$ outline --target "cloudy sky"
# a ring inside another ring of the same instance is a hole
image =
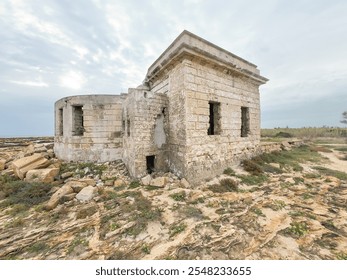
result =
[[[142,83],[148,67],[184,29],[188,30],[257,65],[263,75],[271,80],[261,88],[262,127],[338,126],[343,111],[347,109],[347,0],[306,0],[297,1],[275,0],[250,1],[244,0],[147,0],[54,0],[0,0],[0,136],[26,136],[53,135],[53,107],[56,100],[69,95],[105,93],[118,94]]]

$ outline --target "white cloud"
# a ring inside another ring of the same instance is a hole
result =
[[[26,1],[18,0],[11,1],[12,7],[12,12],[13,18],[12,23],[16,29],[23,33],[32,37],[37,37],[42,39],[45,41],[50,41],[51,43],[60,45],[74,50],[79,58],[82,59],[90,52],[86,47],[80,45],[70,38],[64,30],[57,24],[50,22],[44,20],[36,16],[35,17],[35,12],[29,4],[30,2]],[[50,9],[45,6],[45,10],[46,12]]]
[[[75,90],[80,90],[86,82],[87,81],[86,79],[81,72],[79,72],[71,70],[60,77],[60,84],[63,88],[64,87]]]
[[[23,86],[38,87],[48,87],[50,86],[46,83],[42,81],[20,81],[12,80],[9,82]]]

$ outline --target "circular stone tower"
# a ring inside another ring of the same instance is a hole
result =
[[[123,134],[122,125],[122,101],[125,95],[81,95],[62,98],[55,103],[55,135],[54,152],[58,158],[67,161],[99,162],[114,161],[122,158],[122,138]]]

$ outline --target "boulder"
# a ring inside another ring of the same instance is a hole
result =
[[[65,202],[73,200],[76,196],[76,193],[69,193],[71,194],[67,194],[61,197],[59,201],[59,203],[65,203]]]
[[[149,174],[147,175],[141,179],[141,184],[144,185],[149,185],[152,179],[151,175]]]
[[[4,159],[0,159],[0,171],[4,170],[5,168],[6,160]]]
[[[33,154],[34,152],[34,146],[35,145],[31,144],[25,149],[25,156],[29,156]]]
[[[90,186],[83,188],[76,196],[76,198],[80,201],[85,202],[89,201],[95,196],[96,192],[97,189],[95,187]]]
[[[190,188],[190,185],[188,181],[184,178],[182,178],[180,182],[181,182],[182,186],[185,188]]]
[[[66,185],[67,185],[71,187],[75,193],[79,193],[82,189],[88,186],[89,185],[85,182],[77,181],[70,181],[65,184]]]
[[[167,177],[158,177],[156,178],[151,180],[150,183],[151,186],[162,187],[164,187],[167,181]]]
[[[28,171],[31,170],[36,169],[43,168],[47,167],[50,163],[46,158],[39,154],[34,154],[34,155],[18,159],[12,162],[11,166],[14,173],[18,178],[23,179]]]
[[[59,169],[57,168],[47,168],[45,169],[39,169],[29,170],[26,174],[26,176],[25,180],[31,182],[38,182],[49,183],[53,182],[55,177],[58,175],[59,171]]]
[[[35,144],[34,147],[34,152],[36,153],[40,153],[47,152],[47,148],[43,145],[45,144]]]
[[[79,179],[78,181],[84,183],[88,184],[86,185],[94,186],[96,185],[96,181],[94,179],[90,178],[81,178],[83,179]]]
[[[113,184],[115,188],[116,187],[119,187],[125,185],[125,182],[121,179],[116,179]]]
[[[74,172],[65,172],[61,174],[61,178],[64,179],[66,179],[73,176],[74,174]]]
[[[104,184],[106,186],[113,186],[114,184],[114,180],[106,180]]]
[[[44,205],[44,209],[49,210],[51,210],[55,208],[59,203],[62,198],[63,197],[74,192],[72,188],[68,185],[64,185],[52,195],[49,201]]]

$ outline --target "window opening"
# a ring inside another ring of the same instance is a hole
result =
[[[241,137],[248,137],[250,129],[249,122],[249,108],[247,107],[241,107]]]
[[[73,106],[73,128],[72,132],[74,136],[83,136],[84,132],[84,125],[83,110],[83,106]]]
[[[209,102],[209,122],[208,135],[219,135],[221,131],[220,118],[221,120],[220,111],[220,103],[214,102]]]
[[[60,108],[58,112],[58,136],[63,136],[63,129],[64,131],[63,124],[63,108]]]

